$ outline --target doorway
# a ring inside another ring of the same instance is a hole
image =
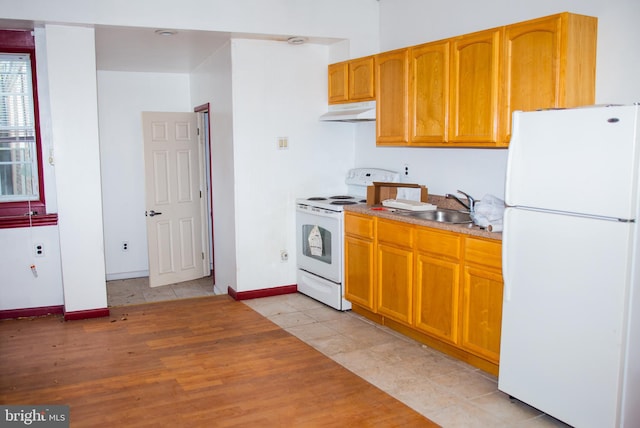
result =
[[[170,300],[220,294],[220,290],[214,290],[215,282],[213,225],[212,184],[211,157],[210,116],[209,103],[194,108],[194,115],[197,119],[197,130],[199,145],[201,149],[197,157],[200,171],[200,185],[203,203],[201,229],[202,247],[207,247],[208,251],[203,251],[203,256],[207,257],[206,264],[206,275],[199,278],[173,282],[159,287],[150,287],[149,276],[131,278],[115,279],[107,281],[108,306],[112,306]]]
[[[208,239],[208,251],[210,270],[214,286],[215,284],[214,245],[213,207],[212,162],[212,152],[210,132],[210,102],[194,108],[194,112],[197,114],[199,134],[203,144],[204,150],[204,162],[203,166],[205,174],[205,181],[206,206],[207,228],[206,239]]]

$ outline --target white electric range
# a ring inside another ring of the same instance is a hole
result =
[[[349,170],[346,179],[348,195],[311,196],[296,199],[296,235],[297,285],[298,291],[339,310],[350,310],[352,305],[344,298],[344,262],[343,258],[344,240],[344,205],[366,204],[367,187],[376,182],[399,182],[400,177],[399,173],[382,169],[368,168],[358,168]]]

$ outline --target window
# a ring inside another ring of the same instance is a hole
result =
[[[46,215],[37,99],[35,44],[31,31],[0,30],[0,227],[17,227],[42,224],[57,224],[57,215]]]
[[[39,200],[37,152],[32,91],[30,58],[29,54],[10,54],[0,53],[0,202],[32,201]]]

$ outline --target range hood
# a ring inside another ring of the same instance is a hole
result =
[[[320,118],[321,121],[359,122],[366,121],[375,121],[376,117],[376,101],[369,101],[365,102],[330,105],[327,113],[323,114]]]

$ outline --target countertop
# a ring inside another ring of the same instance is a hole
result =
[[[476,225],[458,224],[451,224],[422,219],[417,217],[396,214],[393,210],[387,210],[371,209],[383,207],[381,205],[344,205],[344,211],[368,215],[422,226],[454,232],[496,240],[502,240],[502,233],[498,232],[491,232]],[[439,208],[448,209],[463,209],[455,200],[446,199],[444,196],[435,195],[429,195],[428,202],[434,204]]]

